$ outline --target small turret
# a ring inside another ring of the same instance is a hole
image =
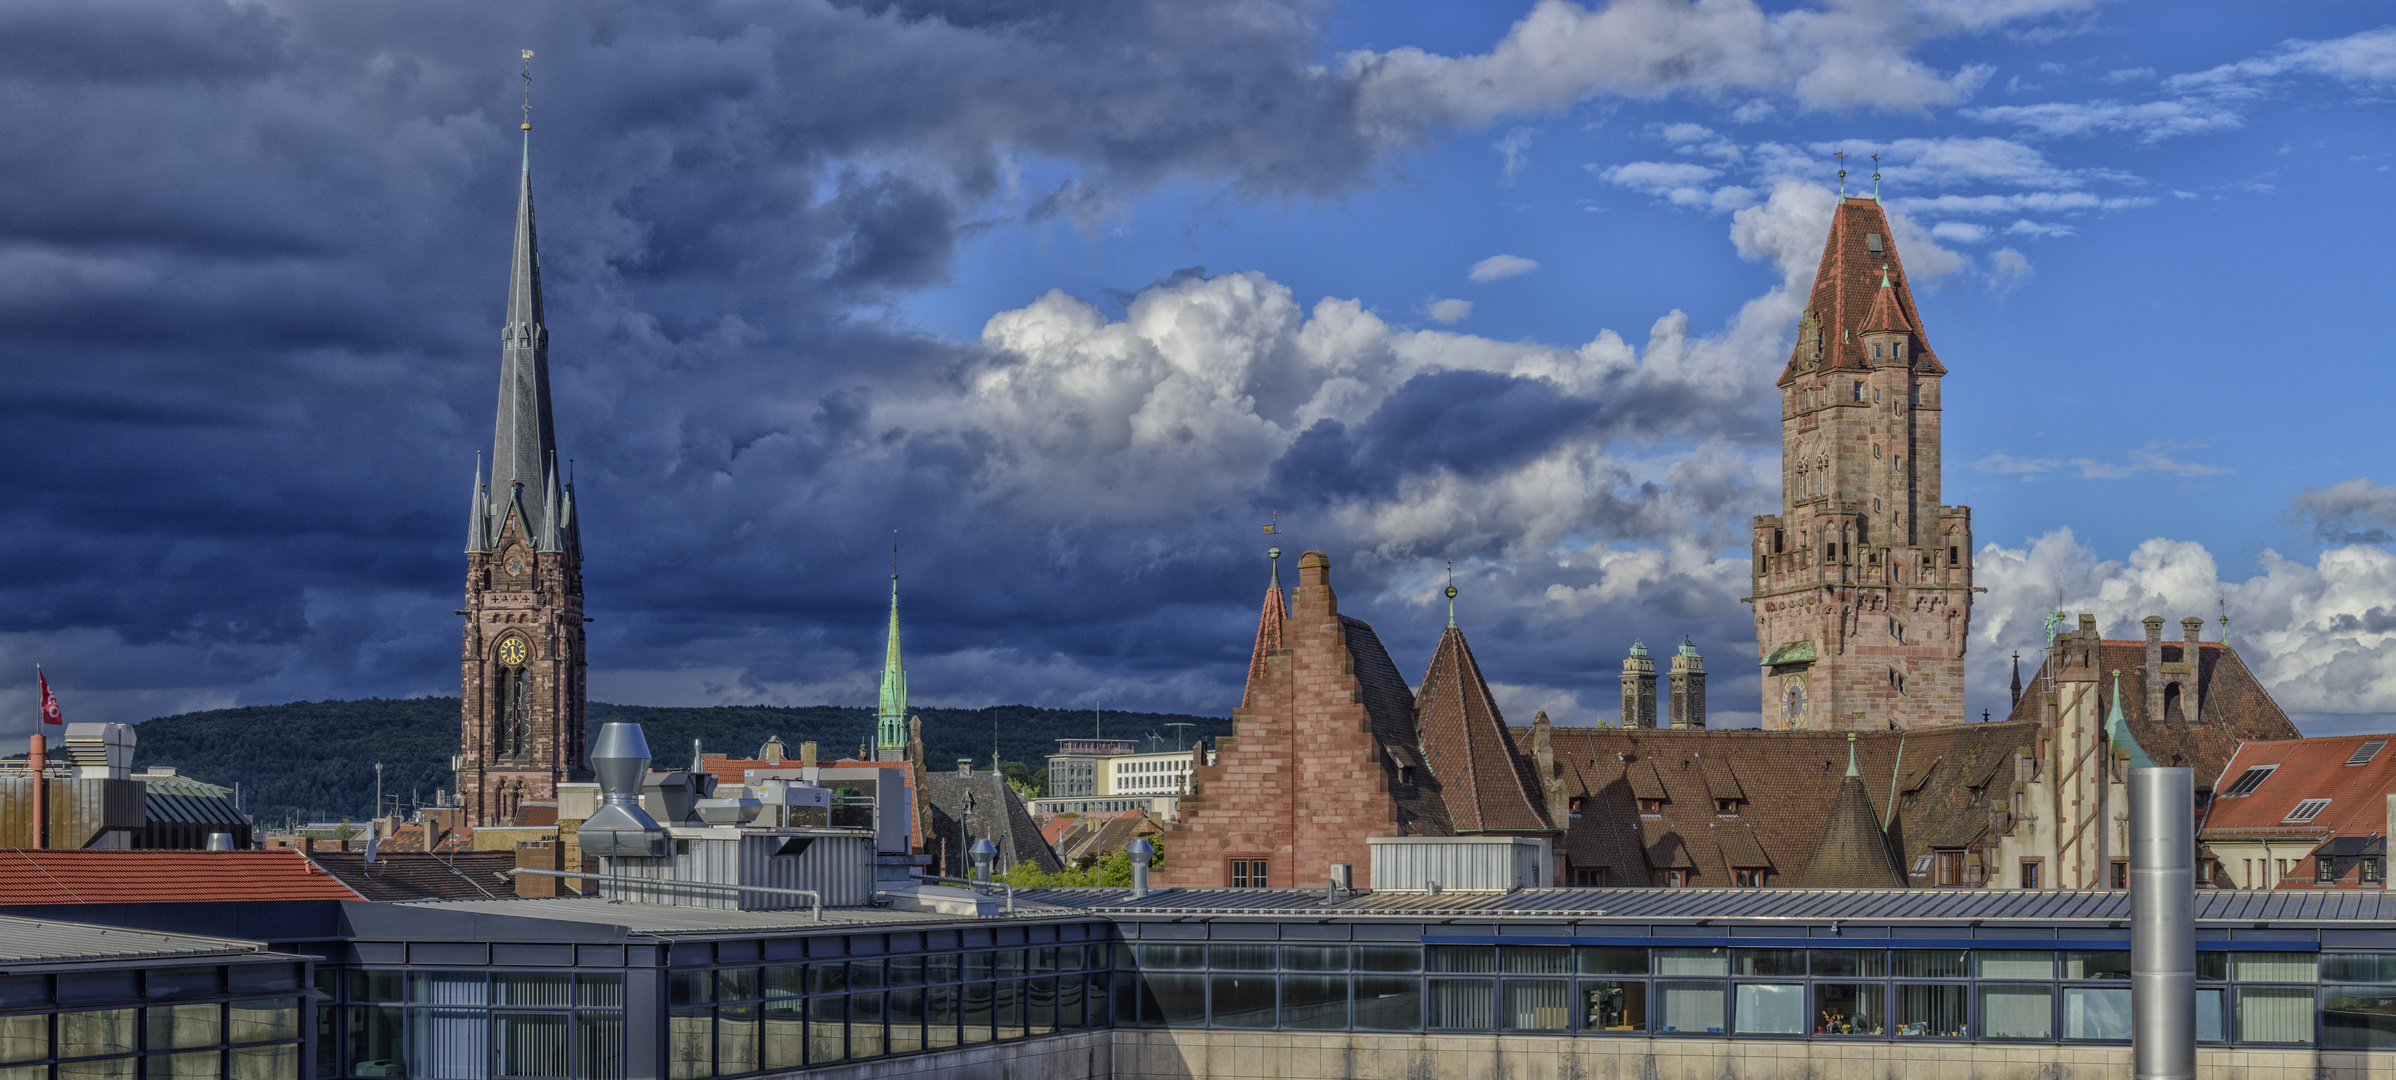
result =
[[[1621,683],[1621,725],[1626,729],[1654,729],[1657,721],[1657,685],[1655,664],[1643,642],[1634,642],[1622,666]]]

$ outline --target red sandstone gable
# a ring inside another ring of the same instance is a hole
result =
[[[1215,763],[1198,768],[1180,805],[1181,822],[1162,838],[1166,863],[1155,876],[1162,887],[1220,887],[1232,884],[1291,887],[1326,875],[1331,864],[1351,863],[1359,886],[1369,887],[1369,836],[1444,835],[1450,831],[1431,771],[1414,764],[1413,697],[1368,624],[1340,615],[1328,580],[1329,558],[1321,552],[1304,553],[1292,611],[1281,619],[1269,599],[1259,630],[1261,669],[1252,674],[1231,736],[1218,740]]]

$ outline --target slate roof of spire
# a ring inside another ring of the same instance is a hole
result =
[[[543,535],[556,520],[554,501],[556,446],[547,361],[547,334],[544,326],[527,132],[503,336],[503,353],[489,488],[503,499],[521,482],[526,499],[524,528],[542,547],[552,550],[572,545],[572,538]]]
[[[1905,878],[1895,862],[1861,778],[1853,771],[1843,778],[1820,837],[1799,882],[1806,888],[1897,888],[1905,886]]]
[[[1888,267],[1895,318],[1917,337],[1911,359],[1916,370],[1931,374],[1946,374],[1927,340],[1922,337],[1922,323],[1905,280],[1902,261],[1894,246],[1887,217],[1880,204],[1869,198],[1842,198],[1835,211],[1807,309],[1820,322],[1823,350],[1820,365],[1825,368],[1862,368],[1869,365],[1868,352],[1853,336],[1864,332],[1881,291],[1882,267]],[[1793,351],[1779,384],[1786,385],[1814,363],[1802,338]],[[1878,238],[1879,250],[1873,250],[1872,238]]]
[[[1452,826],[1458,834],[1489,832],[1552,832],[1555,828],[1547,821],[1537,781],[1509,733],[1461,629],[1446,627],[1416,698],[1416,722],[1426,760],[1440,781]]]

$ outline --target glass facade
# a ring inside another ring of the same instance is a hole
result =
[[[1686,946],[1448,944],[1256,945],[1142,943],[1119,950],[1113,1023],[1123,1026],[1372,1031],[1577,1032],[1600,1035],[2122,1043],[2131,1037],[2127,951],[2049,948],[1902,948],[1902,939],[1884,945],[1793,948]],[[2321,1045],[2396,1048],[2396,953],[2200,952],[2197,1037],[2208,1044],[2311,1045],[2318,1016]]]
[[[0,1080],[301,1080],[304,1014],[301,964],[207,966],[0,976]]]

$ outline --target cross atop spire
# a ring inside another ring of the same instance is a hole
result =
[[[902,662],[898,605],[898,545],[894,529],[892,551],[891,587],[885,662],[881,680],[879,706],[877,711],[876,760],[898,760],[907,745],[906,719],[907,701],[906,677]]]
[[[547,365],[547,348],[529,161],[529,51],[525,51],[526,96],[525,149],[519,180],[519,202],[502,339],[503,355],[489,484],[493,492],[512,492],[519,484],[528,501],[538,502],[526,508],[525,533],[546,533],[549,520],[567,521],[551,503],[562,498],[561,478],[553,476],[557,452]],[[576,547],[570,535],[535,537],[544,549],[561,550]],[[492,535],[501,523],[493,522]]]

